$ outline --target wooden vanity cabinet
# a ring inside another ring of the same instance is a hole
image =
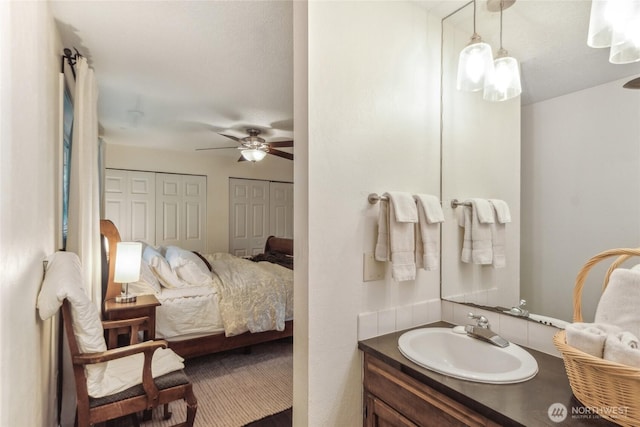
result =
[[[445,395],[390,366],[370,354],[364,353],[364,427],[397,427],[419,426],[423,427],[468,426],[500,426],[492,421]]]

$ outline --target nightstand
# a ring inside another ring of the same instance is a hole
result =
[[[141,317],[147,317],[150,319],[145,326],[140,329],[144,331],[144,340],[151,340],[155,339],[155,327],[156,307],[161,304],[154,295],[138,295],[136,302],[124,303],[116,303],[113,299],[105,301],[105,320],[120,320]],[[119,332],[115,331],[110,331],[108,338],[108,348],[113,348],[117,346]]]

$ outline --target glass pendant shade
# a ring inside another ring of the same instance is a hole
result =
[[[245,149],[241,151],[241,155],[247,160],[253,162],[260,161],[265,157],[267,153],[265,151],[258,149]]]
[[[491,79],[486,81],[484,88],[483,99],[489,101],[504,101],[519,96],[522,92],[519,68],[518,62],[515,58],[507,56],[509,54],[505,51],[501,51],[501,55],[494,62],[495,70]]]
[[[613,29],[609,61],[614,64],[626,64],[640,61],[640,1],[634,1],[629,3],[625,20],[619,22]]]
[[[625,64],[640,61],[640,0],[592,0],[590,20],[587,44],[591,47],[597,48],[610,47],[609,61],[614,64]]]
[[[480,37],[475,33],[470,42],[460,53],[459,58],[457,78],[457,89],[461,91],[472,92],[483,90],[486,79],[491,79],[494,69],[494,63],[491,48],[487,43],[482,42]]]
[[[591,4],[591,9],[588,36],[587,44],[591,47],[596,48],[602,48],[611,46],[612,34],[612,23],[615,5],[608,0],[593,0]]]

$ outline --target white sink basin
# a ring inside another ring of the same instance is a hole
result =
[[[465,334],[456,333],[450,328],[423,328],[407,332],[400,336],[398,343],[400,352],[411,361],[430,370],[453,377],[470,381],[497,384],[506,384],[526,381],[534,377],[538,370],[537,362],[526,350],[512,343],[504,348],[470,337]]]

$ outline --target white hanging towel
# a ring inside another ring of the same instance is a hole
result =
[[[489,201],[485,199],[474,198],[466,201],[472,206],[463,206],[462,212],[458,217],[459,225],[465,228],[461,260],[466,263],[471,263],[484,265],[493,264],[493,255],[491,226],[494,222],[494,216],[493,209]]]
[[[508,205],[505,201],[497,199],[489,199],[490,202],[495,212],[495,220],[491,227],[492,236],[493,264],[494,268],[504,268],[506,265],[506,252],[505,248],[506,234],[506,228],[505,224],[511,222],[511,217]]]
[[[375,259],[381,261],[390,260],[392,264],[392,277],[398,281],[414,280],[416,275],[415,254],[415,239],[414,224],[418,222],[418,214],[416,205],[412,196],[408,193],[396,192],[391,192],[383,194],[388,198],[388,204],[385,200],[380,200],[380,209],[378,225],[378,238],[375,253]]]
[[[439,224],[444,221],[444,216],[440,202],[438,198],[432,195],[424,194],[418,194],[413,196],[417,203],[418,217],[418,221],[415,232],[415,260],[417,268],[423,268],[426,270],[437,270],[439,267],[439,256],[440,250],[439,239],[440,235],[439,230]]]
[[[376,245],[374,253],[374,256],[377,261],[390,261],[389,228],[389,204],[388,199],[381,198],[379,202],[378,225],[378,231]]]

